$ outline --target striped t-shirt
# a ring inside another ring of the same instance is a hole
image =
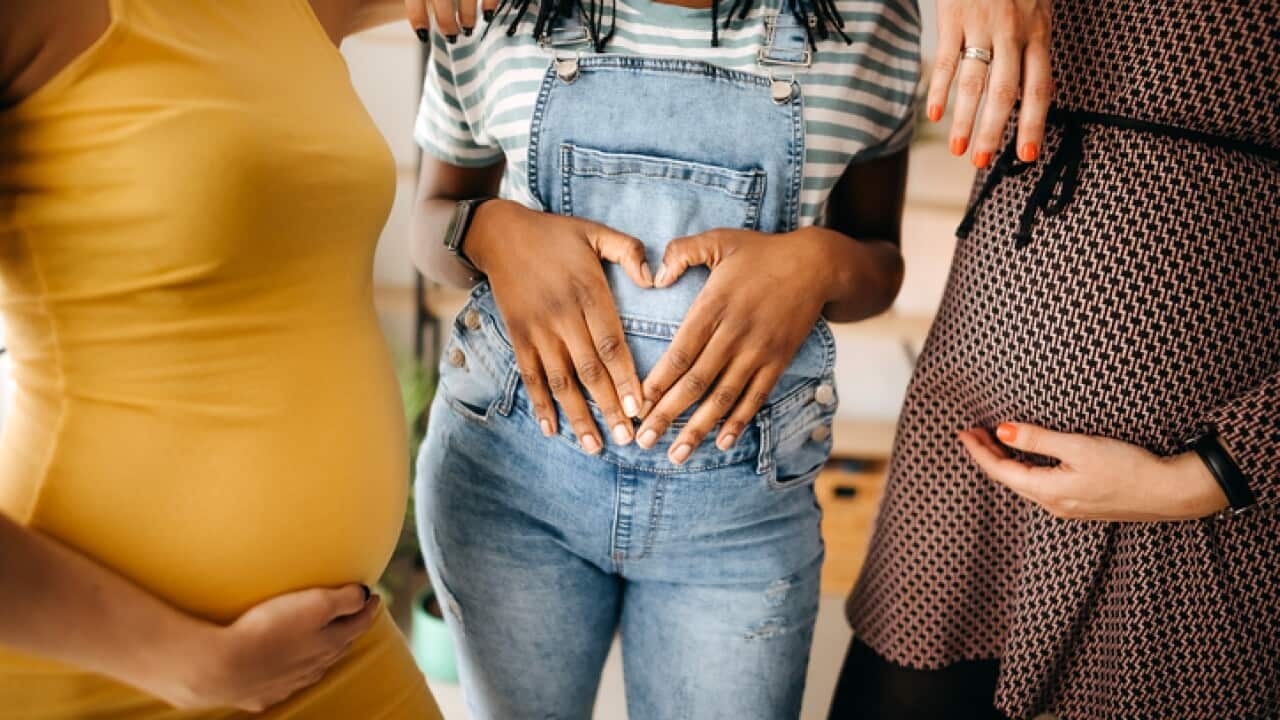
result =
[[[794,73],[802,93],[806,136],[801,201],[801,225],[820,222],[829,193],[849,165],[902,150],[910,140],[919,72],[919,16],[915,0],[836,0],[851,46],[835,36],[820,41],[811,66]],[[425,151],[458,166],[490,166],[505,157],[507,163],[500,195],[535,209],[543,209],[527,184],[527,152],[533,112],[540,85],[553,56],[534,40],[528,21],[510,38],[500,16],[491,32],[459,37],[451,46],[436,32],[414,136]],[[777,3],[761,0],[748,18],[719,31],[720,47],[710,47],[710,9],[692,9],[645,0],[616,0],[616,31],[606,48],[606,53],[700,60],[735,70],[765,74],[755,61],[765,36],[763,13]]]

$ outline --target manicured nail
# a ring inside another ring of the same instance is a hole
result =
[[[456,44],[457,40],[457,34],[449,34],[445,35],[446,39],[449,44]]]
[[[539,418],[538,423],[543,434],[548,437],[553,434],[553,428],[551,422],[545,418]]]
[[[670,459],[675,465],[683,464],[689,457],[693,449],[691,445],[684,443],[671,450]]]
[[[419,40],[424,44],[429,42],[430,38],[429,31],[424,28],[415,28],[415,33]]]
[[[736,435],[731,434],[720,437],[716,445],[723,451],[727,451],[733,446],[737,439]]]
[[[985,151],[974,154],[974,165],[979,168],[985,168],[990,164],[992,153]]]
[[[640,409],[637,401],[634,396],[628,394],[622,398],[623,413],[630,417],[637,417]]]
[[[656,276],[654,280],[654,285],[661,286],[664,282],[666,277],[667,271],[665,264],[660,265],[660,266]]]
[[[1036,161],[1038,157],[1039,151],[1038,144],[1031,142],[1023,144],[1020,148],[1018,154],[1021,161],[1029,163]]]
[[[463,35],[467,37],[471,37],[473,33],[474,28],[464,26],[462,29]]]
[[[1017,428],[1013,424],[1007,423],[1001,423],[997,429],[997,437],[1002,441],[1007,443],[1015,441],[1017,436]]]
[[[930,104],[927,110],[927,114],[930,121],[936,123],[942,118],[943,110],[941,106],[937,104]]]
[[[371,590],[366,584],[361,584],[360,586],[362,590],[364,598],[364,602],[368,602],[372,595]]]
[[[627,445],[631,440],[630,428],[624,423],[619,423],[612,428],[611,434],[616,444],[621,445]]]
[[[965,152],[968,146],[968,138],[959,137],[951,140],[950,145],[950,152],[956,156],[962,156]]]
[[[486,22],[491,22],[494,17],[494,10],[487,9],[483,11],[483,17]]]
[[[651,448],[656,442],[658,438],[658,433],[651,428],[647,428],[642,430],[637,439],[637,444],[645,449]]]
[[[582,437],[580,443],[584,450],[591,454],[595,454],[601,451],[602,447],[599,440],[593,434],[589,434]]]

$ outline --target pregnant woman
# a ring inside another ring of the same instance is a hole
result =
[[[1024,114],[1007,127],[1003,152],[985,115],[974,138],[975,164],[988,166],[960,234],[947,292],[908,393],[885,498],[866,568],[848,606],[856,636],[832,718],[1030,718],[1046,710],[1065,720],[1156,717],[1201,720],[1276,718],[1280,708],[1280,303],[1280,33],[1280,2],[1052,2],[1053,68],[1058,88],[1042,155],[1036,146],[1046,91],[1048,4],[975,1],[940,2],[940,54],[960,61],[953,147],[963,153],[990,63],[988,107],[1012,105],[1023,68]],[[946,62],[930,93],[941,110],[954,64]]]
[[[620,628],[631,718],[797,717],[816,613],[822,548],[812,480],[828,456],[833,412],[833,341],[825,320],[865,319],[889,306],[902,274],[897,242],[918,61],[918,19],[912,2],[746,3],[727,9],[695,0],[685,6],[640,0],[598,6],[545,2],[505,5],[483,31],[436,37],[417,134],[427,152],[415,252],[423,269],[440,281],[475,287],[443,354],[441,379],[420,461],[419,511],[422,546],[459,647],[463,683],[474,718],[589,718],[603,662]],[[436,27],[448,35],[457,19],[437,19]]]
[[[79,718],[232,718],[269,707],[268,718],[437,718],[423,680],[386,612],[366,588],[379,577],[397,539],[406,501],[405,432],[395,379],[371,303],[371,256],[395,187],[392,156],[354,93],[335,42],[362,23],[405,8],[339,0],[110,0],[8,0],[0,6],[0,296],[16,388],[13,408],[5,421],[0,476],[0,718],[52,720]]]

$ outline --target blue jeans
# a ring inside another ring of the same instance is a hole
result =
[[[589,718],[601,671],[615,632],[621,632],[628,706],[631,720],[686,718],[778,719],[798,716],[817,608],[823,550],[812,480],[830,451],[825,432],[836,406],[829,392],[832,354],[824,325],[820,353],[801,352],[796,364],[813,364],[813,380],[797,383],[763,410],[749,430],[728,453],[705,443],[682,467],[669,464],[665,455],[679,428],[672,428],[653,450],[608,445],[599,457],[583,453],[568,430],[548,439],[539,432],[490,293],[482,285],[453,326],[450,341],[461,366],[446,361],[419,464],[417,504],[421,540],[430,573],[457,642],[462,680],[474,719]]]

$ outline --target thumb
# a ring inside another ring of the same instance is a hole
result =
[[[618,264],[623,268],[631,280],[639,287],[648,288],[653,286],[653,279],[646,258],[644,245],[640,240],[603,225],[593,224],[587,232],[589,242],[601,259]]]
[[[676,282],[689,267],[699,265],[713,266],[719,255],[719,235],[715,230],[676,239],[667,244],[662,263],[655,279],[655,287],[664,288]]]
[[[996,436],[1006,445],[1023,452],[1055,458],[1061,461],[1079,458],[1084,436],[1053,431],[1031,424],[1004,422],[996,428]]]
[[[322,627],[337,619],[357,613],[364,608],[370,596],[367,587],[361,584],[349,584],[336,588],[312,588],[281,596],[274,601],[281,605],[280,609],[296,616],[307,618],[308,622],[317,627]]]

